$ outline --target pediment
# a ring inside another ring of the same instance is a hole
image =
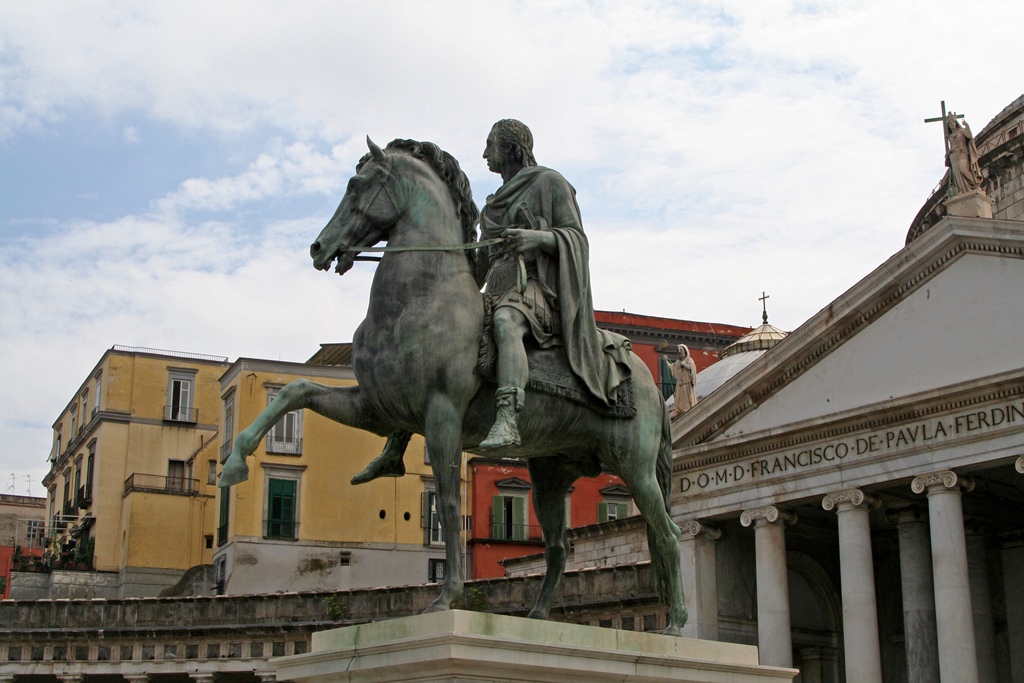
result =
[[[673,424],[673,443],[676,448],[754,433],[772,432],[793,424],[811,421],[945,387],[954,387],[1024,366],[1021,322],[1024,318],[1024,222],[952,218],[937,224],[928,234],[908,245]]]

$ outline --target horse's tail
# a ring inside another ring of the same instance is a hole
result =
[[[668,407],[664,405],[661,437],[656,467],[656,477],[662,492],[666,510],[671,516],[671,497],[672,479],[671,479],[673,460],[672,448],[671,429]]]

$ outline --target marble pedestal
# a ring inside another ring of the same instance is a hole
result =
[[[993,218],[993,211],[994,201],[983,192],[979,190],[972,190],[947,199],[944,203],[950,216],[957,216],[975,218]]]
[[[298,683],[371,682],[543,682],[594,681],[736,683],[791,683],[797,673],[794,669],[760,666],[756,647],[519,618],[483,613],[454,610],[335,629],[313,634],[311,653],[270,660],[279,680]]]

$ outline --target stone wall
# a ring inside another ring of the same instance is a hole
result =
[[[567,561],[566,570],[571,571],[627,565],[650,561],[646,535],[646,526],[641,517],[637,515],[620,520],[571,529],[567,533],[572,549]],[[537,554],[519,558],[506,559],[502,563],[508,577],[522,577],[544,573],[545,567],[544,554]]]
[[[341,591],[182,598],[134,598],[99,600],[0,600],[0,659],[6,672],[16,675],[54,676],[72,667],[86,676],[121,675],[158,671],[170,674],[218,673],[252,676],[252,672],[269,671],[268,658],[307,652],[312,633],[327,628],[419,613],[437,596],[439,585],[427,584],[418,586]],[[665,608],[656,601],[649,564],[568,572],[551,615],[552,620],[634,630],[659,630],[666,625]],[[524,617],[539,592],[540,576],[468,582],[462,608]]]

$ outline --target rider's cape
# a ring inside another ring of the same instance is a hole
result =
[[[598,400],[607,405],[615,405],[616,389],[631,375],[628,360],[630,345],[626,337],[598,328],[595,321],[589,275],[589,246],[583,228],[574,188],[557,171],[539,166],[526,167],[487,198],[483,213],[490,223],[500,228],[527,227],[522,208],[524,204],[535,218],[543,218],[550,231],[554,233],[558,247],[557,255],[538,250],[536,256],[538,277],[543,288],[556,293],[561,327],[561,341],[571,368]]]

